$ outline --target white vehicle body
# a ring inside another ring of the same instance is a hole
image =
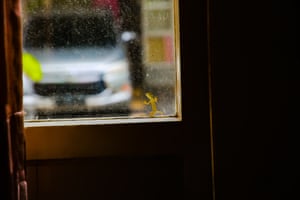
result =
[[[78,115],[81,117],[94,115],[104,113],[108,114],[128,112],[132,96],[132,88],[128,62],[125,49],[119,40],[117,35],[109,36],[103,39],[103,35],[107,32],[101,32],[100,28],[107,28],[107,26],[94,28],[100,30],[83,30],[94,34],[93,38],[89,40],[85,32],[84,38],[80,35],[73,33],[91,27],[83,23],[93,20],[100,23],[104,19],[101,19],[101,15],[92,18],[88,15],[70,15],[61,17],[65,20],[74,18],[77,20],[86,17],[79,25],[85,27],[80,27],[73,25],[66,27],[58,20],[64,21],[58,17],[57,21],[48,21],[41,18],[37,19],[43,23],[33,22],[38,25],[31,30],[24,28],[25,43],[24,50],[34,56],[40,63],[42,70],[42,79],[38,82],[33,82],[24,75],[23,79],[24,91],[24,96],[23,101],[26,114],[24,119],[29,119],[40,118],[40,116],[66,116],[70,117]],[[53,23],[52,28],[56,26],[63,30],[55,31],[51,37],[57,37],[49,41],[51,45],[43,45],[42,42],[49,42],[42,38],[41,33],[37,34],[35,30],[41,29],[44,22],[49,28],[49,24]],[[98,42],[98,35],[101,40],[108,40],[108,44],[105,43],[93,44]],[[92,23],[93,26],[98,26],[98,23]],[[58,41],[61,37],[64,41]],[[74,27],[74,30],[67,31]],[[87,45],[85,43],[93,41]],[[57,39],[58,44],[54,43]],[[80,39],[84,40],[81,43]],[[72,42],[77,43],[73,45]],[[54,35],[59,35],[60,37]]]

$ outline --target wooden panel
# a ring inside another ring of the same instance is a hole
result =
[[[38,182],[35,184],[36,188],[36,192],[34,195],[34,190],[30,190],[29,200],[35,199],[35,196],[43,200],[63,200],[67,199],[78,200],[93,200],[97,199],[114,200],[126,199],[137,200],[164,200],[168,199],[179,200],[183,200],[183,157],[169,156],[164,157],[108,157],[88,159],[64,160],[51,160],[35,162],[29,162],[28,166],[34,166],[37,168]],[[31,173],[28,176],[30,185],[33,185],[31,181],[35,175]]]
[[[182,153],[181,133],[173,131],[180,128],[182,124],[175,122],[165,123],[135,124],[120,124],[87,126],[45,127],[35,127],[27,128],[26,134],[27,160],[59,159],[70,158],[92,157],[103,156],[128,155],[166,155]]]
[[[37,200],[38,185],[38,181],[37,178],[38,178],[37,174],[38,170],[36,164],[36,162],[31,162],[33,163],[27,164],[26,169],[26,176],[28,188],[28,200]]]

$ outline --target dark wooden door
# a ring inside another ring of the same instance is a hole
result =
[[[182,122],[171,122],[135,123],[125,124],[77,126],[30,127],[25,130],[27,150],[26,173],[28,184],[28,194],[30,200],[65,199],[145,199],[212,199],[213,194],[210,129],[209,116],[209,85],[207,35],[207,5],[205,1],[197,3],[189,1],[180,1],[180,30],[182,90]],[[1,45],[1,57],[6,50],[11,54],[12,48],[7,49]],[[9,23],[2,15],[1,22]],[[2,30],[0,36],[4,38]],[[3,64],[1,68],[8,66]],[[14,98],[22,98],[18,95]]]

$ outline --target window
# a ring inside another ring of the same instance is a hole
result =
[[[152,121],[158,118],[163,121],[181,121],[180,61],[179,34],[178,1],[168,0],[146,0],[138,1],[116,0],[101,1],[97,0],[80,1],[76,0],[66,1],[47,1],[25,0],[22,7],[23,13],[22,25],[23,29],[23,65],[24,69],[23,80],[24,91],[23,102],[25,113],[25,126],[38,126],[51,123],[58,124],[58,118],[62,124],[87,122],[112,123],[113,119],[118,119],[117,123],[128,123],[128,119],[136,122],[140,119]]]

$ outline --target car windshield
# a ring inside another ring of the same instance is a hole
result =
[[[113,17],[107,12],[103,12],[95,15],[83,15],[82,13],[78,14],[50,15],[34,16],[29,19],[24,28],[24,44],[25,48],[48,48],[85,47],[95,47],[114,46],[116,43],[116,34],[113,22]]]

